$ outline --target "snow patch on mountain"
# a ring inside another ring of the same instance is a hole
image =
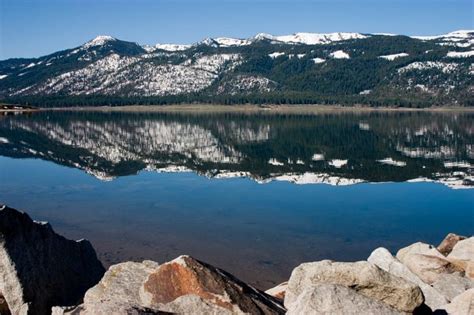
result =
[[[409,71],[420,70],[438,69],[444,73],[451,73],[457,70],[458,68],[458,64],[456,63],[448,63],[436,61],[426,61],[424,62],[415,62],[411,63],[408,65],[399,69],[398,70],[399,73],[404,73]]]
[[[290,35],[272,36],[268,39],[285,43],[296,44],[314,45],[321,44],[327,44],[335,42],[356,39],[364,39],[368,37],[367,35],[363,35],[359,33],[350,33],[338,32],[336,33],[328,33],[324,34],[320,33],[297,33]],[[263,34],[259,34],[255,38],[258,36],[261,38]]]
[[[447,57],[456,58],[466,58],[474,56],[474,50],[470,50],[472,51],[465,51],[461,52],[451,51],[447,53]]]
[[[315,58],[312,59],[315,64],[317,64],[324,63],[326,60],[322,58],[317,58],[319,57]]]
[[[273,59],[277,58],[286,54],[283,52],[274,52],[267,55],[269,56],[269,57]]]
[[[339,51],[332,52],[329,56],[335,59],[350,59],[350,55],[342,50],[337,50]]]
[[[99,36],[84,44],[82,47],[86,49],[96,46],[100,46],[105,44],[110,41],[116,41],[116,39],[114,37],[106,35],[99,35]]]
[[[192,45],[176,44],[157,44],[153,47],[152,47],[151,51],[153,51],[156,49],[158,49],[173,52],[179,51],[183,51],[188,49],[192,47]]]
[[[397,54],[384,55],[378,57],[384,59],[391,61],[395,60],[395,59],[409,56],[409,54],[405,53],[399,53]]]

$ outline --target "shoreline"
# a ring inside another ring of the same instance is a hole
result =
[[[37,111],[73,111],[96,112],[120,112],[143,113],[153,112],[174,113],[265,113],[288,114],[308,114],[331,113],[359,113],[382,112],[386,113],[409,112],[435,112],[439,113],[454,112],[464,112],[469,113],[474,112],[474,107],[451,107],[447,106],[422,108],[386,107],[352,106],[328,105],[319,105],[315,104],[311,105],[220,105],[198,104],[191,104],[189,105],[135,105],[113,106],[103,106],[91,107],[93,106],[42,108],[38,108]]]

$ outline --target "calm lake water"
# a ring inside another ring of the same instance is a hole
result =
[[[29,115],[4,116],[0,118],[0,202],[28,212],[34,219],[49,221],[55,230],[69,238],[88,238],[106,266],[120,261],[151,259],[163,262],[185,253],[223,268],[261,288],[267,288],[288,278],[292,269],[302,262],[324,259],[347,260],[365,259],[375,247],[383,246],[393,251],[418,240],[436,244],[449,232],[474,235],[474,113],[397,113],[292,115],[274,114],[202,114],[55,112],[42,112]]]

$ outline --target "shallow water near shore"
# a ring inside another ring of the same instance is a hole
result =
[[[162,263],[181,254],[188,254],[225,269],[246,281],[264,289],[287,279],[292,269],[302,262],[324,259],[347,260],[365,259],[375,247],[383,246],[393,251],[419,240],[436,244],[449,232],[471,235],[474,231],[474,193],[472,180],[474,159],[473,114],[434,113],[281,115],[131,113],[43,112],[30,115],[8,116],[0,118],[0,202],[28,212],[33,219],[49,221],[57,232],[69,238],[87,238],[93,243],[101,260],[107,265],[126,260],[152,259]]]

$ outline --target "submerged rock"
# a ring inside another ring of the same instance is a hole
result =
[[[239,314],[243,313],[258,314],[284,314],[285,310],[278,300],[244,283],[225,271],[209,265],[187,256],[181,256],[172,261],[161,265],[152,273],[148,277],[141,289],[140,293],[144,306],[165,311],[186,314],[197,314],[201,313],[214,314]]]
[[[294,302],[289,305],[287,315],[301,315],[320,314],[335,315],[358,314],[376,315],[385,314],[383,315],[407,314],[396,310],[384,303],[367,297],[353,290],[341,285],[327,284],[319,284],[308,288],[303,291]]]
[[[453,233],[449,233],[438,246],[437,248],[439,252],[445,256],[446,256],[451,253],[452,250],[457,243],[462,240],[466,239],[466,237],[465,236],[461,236]]]
[[[80,302],[86,291],[100,280],[105,271],[90,243],[85,240],[75,241],[69,240],[55,233],[49,224],[35,222],[26,214],[2,205],[0,209],[0,292],[2,292],[10,310],[14,314],[50,314],[52,305],[75,305]]]
[[[288,285],[286,292],[284,304],[288,309],[295,308],[294,304],[298,301],[299,296],[304,292],[319,284],[328,284],[341,285],[352,289],[356,292],[365,296],[384,303],[402,312],[412,312],[425,301],[421,289],[413,283],[392,275],[376,266],[368,262],[363,261],[352,263],[344,263],[325,260],[320,262],[306,263],[302,264],[293,270]]]
[[[390,253],[387,249],[381,247],[373,251],[367,260],[384,270],[394,275],[414,283],[420,287],[425,298],[425,304],[434,310],[448,303],[448,299],[439,291],[424,282]]]

